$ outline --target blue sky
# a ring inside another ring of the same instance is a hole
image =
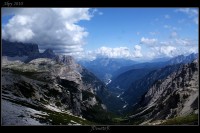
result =
[[[137,60],[164,57],[166,56],[171,57],[181,54],[187,54],[198,51],[198,18],[199,12],[197,8],[98,8],[86,9],[86,8],[77,10],[77,8],[72,10],[64,9],[55,9],[50,10],[44,9],[29,9],[27,8],[22,10],[10,9],[3,10],[3,16],[2,20],[3,30],[3,38],[13,41],[32,42],[37,41],[41,50],[46,48],[47,46],[51,46],[57,53],[70,54],[79,58],[86,58],[90,57],[93,58],[99,55],[117,58],[125,57]],[[22,32],[20,28],[16,28],[15,32],[11,32],[11,27],[24,27]],[[23,37],[15,34],[26,33]],[[54,36],[47,34],[51,32]],[[42,29],[41,25],[47,28]],[[45,29],[47,33],[43,32]],[[38,17],[40,19],[34,19]]]

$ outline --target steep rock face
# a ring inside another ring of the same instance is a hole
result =
[[[43,58],[54,59],[56,56],[52,49],[47,49],[42,53],[38,53],[29,55],[27,59],[25,61],[26,63],[38,58]]]
[[[136,103],[140,101],[142,95],[147,92],[152,85],[158,80],[160,80],[164,79],[169,75],[178,69],[182,64],[176,64],[178,65],[167,66],[163,68],[157,69],[152,71],[145,76],[139,80],[137,80],[131,84],[131,85],[127,91],[125,91],[125,93],[120,97],[123,97],[129,104],[131,106],[135,105]]]
[[[34,44],[28,44],[15,42],[11,42],[4,40],[2,40],[2,56],[8,56],[12,57],[17,56],[21,57],[22,56],[28,56],[36,54],[40,54],[39,53],[38,45]]]
[[[54,58],[55,56],[55,54],[52,49],[46,49],[43,53],[44,57],[45,55],[47,59],[48,56],[50,58]]]
[[[81,73],[82,71],[82,66],[75,62],[74,58],[71,56],[65,55],[61,56],[63,55],[56,55],[55,58],[52,58],[58,63],[64,64],[68,66],[69,66],[69,67],[74,69]]]
[[[129,105],[127,106],[127,110],[129,110],[129,108],[132,108],[140,101],[142,95],[147,92],[154,83],[160,80],[164,79],[172,73],[174,72],[184,64],[186,63],[190,63],[194,60],[197,59],[198,56],[199,55],[194,53],[187,56],[185,56],[181,55],[173,58],[168,61],[164,62],[160,62],[146,63],[136,64],[132,66],[128,66],[132,68],[132,70],[137,69],[139,68],[144,70],[148,68],[154,71],[146,72],[149,74],[146,74],[142,72],[140,76],[137,77],[142,77],[141,79],[133,80],[132,84],[131,82],[128,84],[131,84],[127,89],[120,97],[124,99]],[[124,77],[120,78],[123,79],[123,78]],[[128,72],[131,70],[127,71]],[[137,71],[135,74],[136,75]],[[130,74],[129,72],[128,75]],[[121,84],[123,84],[122,82]],[[132,105],[133,107],[131,107]]]
[[[58,110],[61,112],[67,112],[77,116],[87,117],[88,114],[82,112],[87,112],[88,109],[91,110],[96,106],[105,111],[101,105],[103,104],[98,100],[96,94],[92,93],[91,89],[84,85],[83,83],[81,74],[75,68],[69,67],[71,65],[61,64],[51,59],[43,58],[39,58],[34,60],[33,60],[28,63],[18,62],[4,62],[2,68],[2,96],[4,100],[14,102],[21,105],[27,105],[31,106],[38,108],[54,110]],[[6,108],[3,109],[6,110]]]
[[[104,103],[106,105],[105,108],[109,111],[117,113],[119,113],[118,111],[123,107],[124,103],[123,101],[110,93],[107,89],[106,85],[92,73],[86,69],[84,68],[83,68],[81,73],[84,86],[87,86],[87,88],[90,88],[90,92],[94,93],[95,94],[99,97],[103,104]]]
[[[140,102],[140,108],[137,110],[140,110],[140,113],[137,113],[129,117],[134,118],[139,117],[144,119],[145,120],[149,120],[153,121],[158,120],[163,120],[176,117],[179,116],[186,116],[190,114],[197,113],[198,111],[198,95],[199,91],[198,78],[198,64],[197,60],[196,60],[191,63],[182,66],[176,71],[171,74],[164,79],[158,81],[154,83],[147,93],[143,96],[143,98]]]
[[[69,100],[71,96],[63,96],[60,94],[67,94],[71,93],[72,96],[72,92],[68,90],[69,89],[73,88],[75,93],[73,95],[75,99],[82,100],[76,95],[79,95],[81,88],[80,84],[81,80],[81,77],[72,70],[67,67],[60,65],[57,64],[53,61],[49,59],[41,59],[43,58],[34,60],[27,64],[8,64],[4,66],[2,79],[4,82],[2,86],[5,89],[11,91],[11,92],[15,90],[17,95],[27,98],[31,98],[33,101],[36,99],[40,101],[40,97],[41,98],[49,97],[46,100],[49,98],[52,99],[56,98],[60,103],[63,99],[67,98],[68,100],[66,101],[72,101],[70,100]],[[69,109],[73,102],[74,106],[77,100],[68,103],[70,104],[63,104],[62,108],[65,108],[67,105]],[[65,86],[65,90],[63,86],[61,86],[63,82],[66,82],[68,89],[66,89],[67,87]],[[74,113],[74,114],[79,115],[80,113],[77,109],[76,111],[72,109]],[[26,95],[25,91],[30,91],[31,94]],[[45,95],[45,92],[43,92],[44,88],[45,88],[48,94]],[[34,94],[39,92],[43,94],[38,94],[35,96]],[[69,76],[74,78],[69,78],[69,77],[68,73],[71,72]],[[8,86],[7,87],[7,83],[12,84]],[[51,100],[55,103],[56,105],[55,100]],[[23,96],[23,92],[24,90],[24,95]],[[19,94],[22,93],[22,95]]]

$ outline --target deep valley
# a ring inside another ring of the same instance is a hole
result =
[[[2,42],[2,87],[2,125],[198,125],[198,118],[199,78],[198,53],[185,56],[181,55],[161,62],[138,62],[130,60],[117,59],[113,58],[98,58],[92,61],[76,61],[73,57],[65,55],[61,56],[56,54],[50,48],[40,54],[37,44],[27,44],[11,42],[4,40]]]

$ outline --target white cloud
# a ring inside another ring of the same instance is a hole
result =
[[[174,52],[176,51],[176,47],[170,46],[163,46],[161,47],[160,48],[160,53],[162,53],[166,55],[167,56],[173,56]]]
[[[190,16],[194,16],[198,15],[198,9],[185,8],[181,8],[176,10],[177,12],[181,12],[186,14]]]
[[[188,52],[186,53],[198,53],[198,47],[193,47],[189,48],[189,50],[187,49]]]
[[[106,47],[104,46],[92,51],[85,51],[81,53],[79,53],[79,57],[76,59],[84,59],[93,60],[97,57],[102,57],[117,58],[121,58],[132,59],[139,58],[143,56],[141,52],[141,46],[137,45],[135,45],[133,49],[134,50],[132,50],[127,47],[118,47],[114,48]]]
[[[136,46],[135,44],[134,49],[132,52],[129,48],[125,47],[110,48],[108,47],[102,47],[95,51],[96,54],[97,52],[97,55],[104,56],[112,58],[138,58],[142,57],[141,48],[141,46],[137,45]]]
[[[98,51],[97,49],[95,53],[100,56],[104,56],[112,58],[127,58],[131,56],[131,54],[128,48],[126,47],[111,48],[107,47],[102,47],[98,49]]]
[[[170,19],[171,18],[170,15],[167,14],[163,17],[166,19]]]
[[[188,15],[189,18],[193,18],[193,22],[198,25],[198,13],[199,15],[198,9],[192,8],[181,8],[174,11],[179,12],[181,12],[187,15]]]
[[[85,43],[84,39],[89,35],[85,28],[77,24],[81,20],[85,20],[89,21],[93,16],[91,9],[87,8],[9,8],[1,10],[5,16],[6,15],[14,14],[14,16],[10,19],[8,23],[4,25],[2,30],[2,34],[3,39],[8,39],[11,41],[23,42],[34,43],[38,43],[40,49],[52,48],[55,52],[60,53],[71,54],[83,51],[82,47]]]
[[[147,53],[148,57],[145,58],[163,57],[167,56],[169,57],[173,57],[178,55],[185,54],[197,53],[198,51],[198,41],[194,40],[184,39],[179,38],[175,38],[175,39],[169,41],[165,41],[159,42],[159,45],[152,47],[151,46]]]
[[[164,25],[163,27],[172,31],[176,30],[180,30],[181,28],[170,26],[172,25]]]
[[[179,34],[175,31],[174,31],[172,32],[171,33],[170,38],[176,38],[178,35]]]
[[[176,38],[174,43],[177,45],[182,46],[195,46],[193,45],[197,44],[194,40],[184,39],[180,38]]]
[[[152,45],[156,44],[158,40],[154,38],[148,38],[142,37],[140,43],[143,44]]]
[[[134,46],[133,57],[138,58],[142,57],[143,56],[141,52],[141,46],[137,45]]]
[[[177,51],[176,47],[172,46],[161,46],[159,47],[153,47],[152,50],[153,50],[155,55],[158,56],[164,56],[173,57],[176,53],[176,49]]]
[[[96,8],[95,7],[92,11],[92,15],[98,14],[99,15],[103,15],[103,12],[100,11]]]

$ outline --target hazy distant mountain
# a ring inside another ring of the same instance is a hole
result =
[[[136,63],[135,61],[125,59],[109,58],[98,58],[92,61],[80,61],[79,63],[84,66],[90,71],[94,73],[98,78],[106,83],[110,80],[113,75],[114,72],[120,68],[124,66],[127,66],[132,65]]]
[[[127,72],[131,70],[138,69],[157,69],[163,67],[165,64],[165,62],[146,62],[142,63],[138,63],[133,65],[127,66],[122,67],[113,73],[113,77],[112,80],[116,79],[117,77],[125,72]]]
[[[165,62],[171,59],[170,57],[163,57],[161,58],[156,58],[151,60],[150,62]]]
[[[109,90],[114,93],[118,95],[122,93],[127,90],[132,83],[142,78],[151,71],[154,69],[148,68],[142,68],[140,69],[135,69],[129,70],[121,74],[115,78],[113,78],[111,83],[109,84],[108,85]]]
[[[123,66],[115,72],[114,71],[113,77],[115,77],[115,78],[119,75],[125,72],[130,70],[135,69],[147,68],[156,69],[164,67],[168,65],[172,65],[180,63],[189,63],[198,58],[198,53],[193,53],[187,56],[181,55],[171,58],[163,58],[155,59],[151,61],[147,62],[139,63],[134,64],[130,66]]]
[[[84,67],[77,63],[73,57],[65,55],[63,56],[55,54],[52,49],[46,49],[43,53],[39,53],[38,45],[34,44],[28,44],[8,42],[4,40],[2,46],[2,110],[2,125],[56,125],[60,124],[67,125],[104,124],[134,124],[134,122],[142,124],[163,120],[180,116],[186,116],[195,114],[195,119],[198,110],[198,59],[198,54],[191,54],[187,56],[182,55],[169,59],[165,58],[155,59],[150,62],[140,63],[131,60],[107,58],[98,58],[93,61],[79,61]],[[115,115],[121,113],[126,113],[119,117]],[[196,125],[196,120],[191,122]],[[117,94],[113,96],[113,92]],[[110,113],[110,111],[116,114]]]
[[[171,59],[165,63],[168,65],[171,65],[181,63],[185,63],[183,64],[187,63],[190,63],[194,60],[198,58],[198,53],[193,53],[187,56],[181,55],[180,55]]]

